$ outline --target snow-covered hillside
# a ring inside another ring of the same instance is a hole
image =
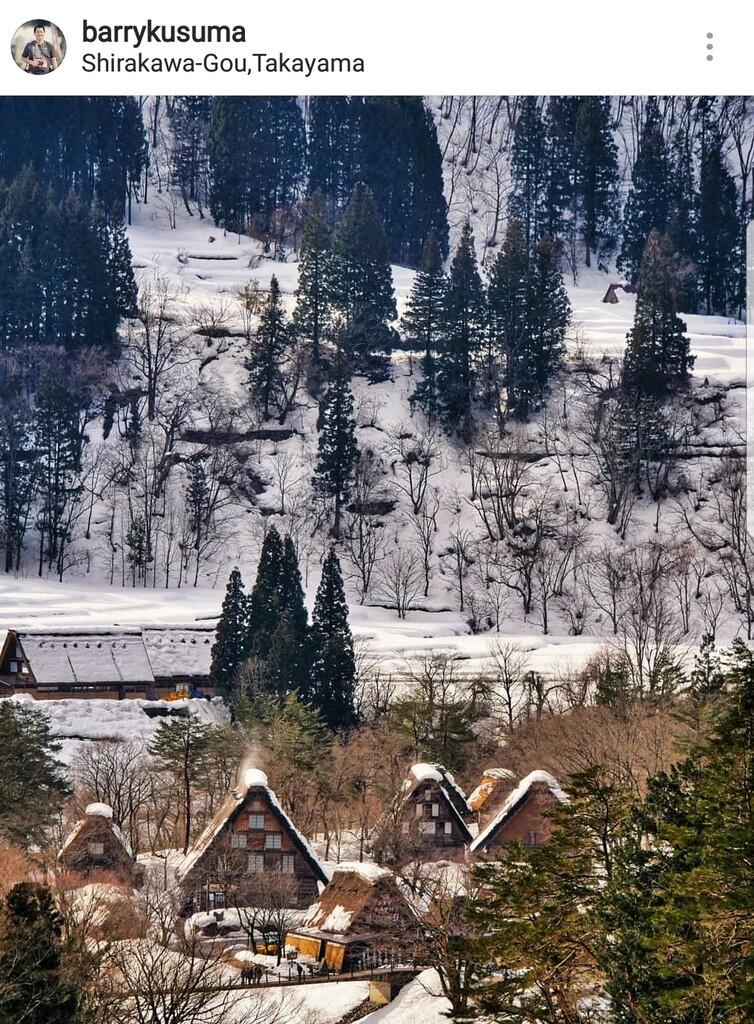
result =
[[[310,480],[317,444],[317,404],[301,389],[298,408],[285,426],[293,429],[291,438],[244,445],[263,487],[255,503],[230,508],[221,547],[200,574],[199,585],[165,589],[164,582],[134,587],[109,584],[104,535],[108,512],[96,507],[91,541],[78,541],[91,555],[67,573],[64,582],[4,577],[0,582],[0,622],[1,626],[144,624],[212,619],[218,614],[228,570],[235,564],[252,580],[265,524],[273,521],[298,539],[305,586],[311,602],[319,577],[319,565],[326,538],[312,534],[309,510],[301,502]],[[244,344],[236,311],[238,289],[251,280],[267,291],[272,273],[278,277],[289,312],[293,309],[297,277],[295,257],[285,263],[270,261],[253,240],[228,235],[182,210],[169,212],[158,199],[135,208],[129,235],[137,276],[142,287],[159,278],[176,294],[175,315],[189,322],[197,307],[214,309],[235,333],[221,342],[191,337],[186,369],[195,396],[218,394],[223,402],[245,406]],[[430,485],[439,498],[430,595],[417,595],[413,609],[400,619],[377,583],[362,607],[353,579],[350,593],[352,625],[357,636],[367,641],[370,652],[396,669],[411,654],[440,649],[469,660],[467,668],[480,668],[489,653],[490,632],[473,636],[459,603],[452,565],[451,534],[480,535],[480,518],[471,503],[467,452],[438,433],[433,441],[437,449]],[[377,491],[396,508],[383,518],[383,560],[415,543],[396,453],[396,437],[424,429],[418,417],[413,418],[408,396],[415,380],[407,354],[395,356],[391,381],[374,385],[354,378],[359,446],[373,450],[382,475]],[[584,272],[568,290],[573,310],[570,350],[598,362],[604,354],[620,356],[632,321],[635,297],[622,294],[617,306],[601,302],[611,277],[596,271]],[[686,316],[695,364],[695,381],[725,388],[730,423],[742,424],[746,326],[720,317]],[[536,609],[525,621],[513,600],[506,600],[499,629],[532,653],[529,666],[539,671],[579,663],[602,642],[602,630],[597,622],[581,636],[569,636],[568,617],[556,610],[546,638]],[[653,535],[656,507],[646,501],[633,518],[630,541]],[[562,482],[553,458],[543,458],[533,466],[533,478],[562,493]],[[404,268],[392,268],[400,313],[409,293],[414,273]],[[622,543],[595,512],[589,527],[594,539]],[[720,436],[711,428],[703,443],[720,443]],[[281,515],[281,481],[286,491],[287,515]],[[114,441],[112,437],[99,448],[103,460]],[[529,436],[537,438],[537,421],[529,427]],[[191,423],[201,428],[201,412]]]

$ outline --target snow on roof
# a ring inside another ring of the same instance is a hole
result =
[[[391,877],[391,872],[375,863],[370,861],[358,862],[360,861],[341,861],[334,866],[333,872],[333,876],[339,872],[348,873],[354,873],[364,880],[372,884],[384,878]]]
[[[113,818],[113,810],[111,806],[105,803],[100,803],[94,802],[86,806],[85,813],[88,816],[96,816],[111,819]]]
[[[146,649],[155,677],[184,676],[208,676],[210,671],[211,651],[214,642],[215,632],[214,627],[200,626],[192,627],[163,626],[159,627],[144,627],[143,638]]]
[[[140,630],[35,631],[17,631],[17,636],[36,682],[42,684],[83,684],[107,682],[154,682],[154,676],[144,645]]]
[[[268,777],[263,771],[253,768],[244,770],[243,777],[244,785],[248,788],[257,786],[268,787]]]
[[[120,828],[112,819],[112,809],[106,804],[95,803],[87,806],[85,810],[85,817],[79,820],[65,839],[58,853],[58,860],[75,841],[81,834],[84,829],[92,825],[94,821],[99,820],[113,835],[126,852],[130,858],[134,857],[133,851],[129,842]],[[101,812],[105,809],[109,810],[109,815]],[[90,808],[98,808],[98,811],[90,811]]]
[[[466,820],[466,816],[472,813],[464,792],[456,782],[451,772],[440,764],[418,763],[413,765],[409,771],[409,777],[404,781],[402,800],[406,802],[420,785],[427,783],[437,783],[456,820],[461,833],[469,840],[472,838]]]
[[[410,768],[410,773],[417,782],[431,781],[442,782],[442,776],[436,765],[425,763],[416,763]]]
[[[536,784],[545,785],[556,800],[562,803],[566,803],[568,799],[566,793],[562,790],[557,781],[550,773],[540,770],[534,770],[520,781],[514,790],[509,794],[497,815],[470,845],[469,851],[474,852],[483,847],[491,837],[510,815],[516,811],[519,805],[528,795],[532,787]]]
[[[301,922],[302,928],[335,935],[342,935],[365,926],[364,912],[372,903],[376,885],[387,883],[374,898],[379,901],[379,906],[391,901],[405,902],[405,896],[399,888],[392,872],[373,863],[353,862],[340,862],[335,868],[331,880],[318,899],[307,908]]]
[[[251,789],[260,789],[264,791],[269,805],[282,821],[288,830],[292,838],[308,861],[313,872],[319,881],[327,882],[327,876],[310,844],[298,830],[280,804],[275,793],[269,786],[266,774],[258,769],[250,768],[245,771],[237,787],[231,791],[211,821],[202,832],[181,864],[176,871],[176,879],[180,882],[184,882],[188,876],[211,847],[226,825],[245,802]]]

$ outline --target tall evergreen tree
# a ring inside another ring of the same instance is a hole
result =
[[[250,656],[264,660],[268,657],[281,608],[281,590],[283,574],[284,546],[276,527],[272,526],[267,532],[262,545],[255,583],[250,595],[248,615],[249,624]]]
[[[533,368],[528,363],[531,353],[529,326],[530,270],[529,252],[521,222],[513,218],[508,224],[503,245],[491,267],[488,286],[489,324],[491,358],[502,359],[502,381],[507,412],[515,413],[524,399],[524,392],[528,392],[527,381]]]
[[[609,97],[582,97],[576,120],[575,137],[578,174],[577,182],[578,210],[585,251],[586,266],[590,268],[592,254],[607,255],[615,242],[617,220],[616,216],[618,172],[617,147],[613,140],[611,102]]]
[[[397,317],[387,240],[371,190],[361,185],[357,185],[335,234],[334,243],[334,266],[333,285],[336,304],[344,319],[346,329],[367,308],[373,321],[386,326]]]
[[[0,1021],[4,1024],[69,1024],[78,1020],[79,999],[73,979],[64,964],[63,922],[49,888],[32,882],[23,882],[14,886],[0,903]]]
[[[478,267],[471,228],[467,221],[451,264],[445,301],[443,340],[437,359],[437,392],[443,420],[449,429],[464,434],[470,431],[475,381],[475,361],[483,340],[486,317],[485,295]]]
[[[326,723],[333,729],[348,728],[356,722],[355,697],[355,662],[352,636],[348,622],[348,610],[339,561],[332,547],[323,565],[322,576],[316,596],[312,622],[312,666],[309,698]]]
[[[447,281],[444,271],[441,251],[434,233],[430,233],[426,239],[421,266],[414,279],[411,292],[401,324],[403,330],[410,343],[423,350],[422,363],[422,379],[415,388],[411,400],[422,407],[430,418],[434,418],[438,412],[436,380],[436,361],[444,324],[444,309]]]
[[[211,652],[210,685],[222,693],[236,694],[238,673],[250,652],[250,640],[248,628],[248,605],[241,574],[237,567],[230,574],[219,620],[216,628],[215,639]]]
[[[174,98],[170,111],[170,119],[173,144],[171,155],[173,176],[179,187],[184,205],[189,215],[193,216],[192,204],[196,204],[199,216],[203,217],[207,199],[209,171],[208,160],[209,127],[212,98],[205,96],[179,96]]]
[[[331,232],[327,220],[324,200],[321,192],[316,191],[308,202],[303,226],[298,268],[297,302],[293,320],[295,331],[309,343],[312,361],[316,364],[320,362],[322,344],[329,339],[333,319],[333,260]]]
[[[531,246],[542,237],[546,230],[548,170],[550,162],[545,127],[538,99],[532,95],[523,98],[513,137],[511,153],[511,171],[513,190],[509,200],[509,216],[521,223],[527,245]]]
[[[289,329],[282,303],[277,277],[273,275],[270,281],[269,295],[263,307],[258,328],[251,341],[246,367],[249,372],[248,384],[254,401],[263,419],[268,419],[274,410],[279,413],[286,408],[283,400],[284,362],[290,339]]]
[[[725,316],[738,313],[743,298],[740,291],[742,277],[741,268],[743,259],[742,238],[736,182],[727,166],[721,135],[717,127],[707,124],[702,132],[699,147],[699,186],[697,227],[699,282],[703,311],[708,315],[714,313]]]
[[[623,235],[621,252],[617,262],[618,269],[624,273],[632,284],[636,284],[646,243],[652,229],[666,234],[671,215],[672,192],[670,163],[657,99],[651,96],[647,102],[645,115],[630,187],[623,215]]]
[[[301,581],[301,576],[296,548],[291,537],[287,535],[284,540],[281,572],[278,619],[271,642],[266,669],[269,690],[278,697],[284,697],[294,691],[304,693],[307,687],[310,668],[310,654],[308,618]]]
[[[652,230],[646,245],[639,277],[636,308],[633,329],[628,333],[623,376],[624,391],[662,397],[669,391],[686,383],[693,361],[689,351],[689,340],[685,335],[686,325],[677,314],[680,288],[679,263],[667,237]]]
[[[334,377],[324,399],[320,415],[318,455],[313,485],[322,493],[333,499],[334,503],[333,537],[340,537],[342,508],[351,491],[354,470],[358,456],[358,447],[355,435],[355,423],[353,413],[353,400],[350,387],[340,359]]]
[[[689,132],[682,128],[674,135],[670,152],[670,210],[667,229],[668,237],[686,269],[680,295],[680,308],[684,310],[696,310],[699,299],[698,270],[698,210],[699,206],[693,140]]]
[[[47,715],[33,707],[4,699],[0,704],[0,837],[8,842],[22,846],[41,845],[59,814],[65,797],[69,794],[69,788],[57,757],[61,744],[53,737]]]
[[[546,142],[548,158],[548,173],[545,200],[545,211],[544,234],[557,240],[568,238],[569,242],[577,223],[577,194],[579,175],[579,160],[576,142],[576,126],[581,97],[575,96],[557,97],[550,97],[545,116]]]

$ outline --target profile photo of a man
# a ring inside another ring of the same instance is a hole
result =
[[[32,75],[47,75],[57,70],[65,54],[65,40],[58,27],[49,22],[36,21],[27,23],[19,28],[14,36],[13,47],[15,61],[24,71]]]

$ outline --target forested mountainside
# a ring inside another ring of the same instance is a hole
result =
[[[95,604],[113,619],[127,608],[117,594],[137,589],[166,616],[216,614],[232,566],[252,582],[265,535],[290,536],[308,593],[312,595],[331,544],[338,553],[353,621],[380,653],[457,633],[481,638],[466,650],[485,657],[496,633],[581,637],[580,652],[609,639],[642,686],[659,686],[669,655],[703,634],[751,634],[752,561],[744,514],[744,232],[753,206],[751,101],[686,97],[98,98],[3,99],[0,104],[0,389],[0,529],[7,594],[29,592],[32,577],[62,581],[78,594],[67,613]],[[167,614],[158,592],[172,592]]]

